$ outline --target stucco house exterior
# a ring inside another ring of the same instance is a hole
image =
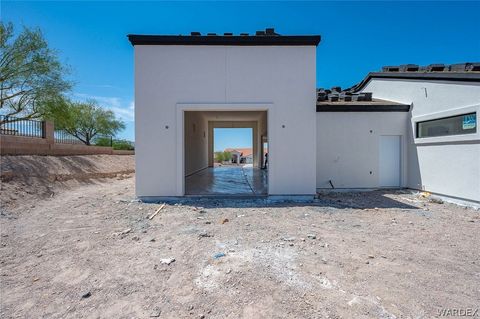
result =
[[[251,148],[228,148],[223,151],[231,153],[232,157],[232,163],[239,164],[253,164],[253,149]]]
[[[370,73],[358,85],[346,90],[336,88],[325,90],[316,88],[316,51],[321,37],[317,35],[286,36],[277,34],[272,28],[255,34],[223,35],[194,33],[184,36],[128,35],[134,47],[135,68],[136,192],[141,199],[185,196],[185,177],[213,166],[213,129],[219,127],[249,127],[253,129],[253,166],[259,169],[264,161],[264,150],[268,142],[268,196],[292,196],[313,198],[319,190],[342,189],[408,188],[428,191],[458,201],[480,204],[480,132],[478,128],[478,114],[480,110],[480,65],[476,63],[445,65],[385,67],[381,72]]]
[[[317,100],[317,188],[331,188],[330,181],[338,188],[364,188],[397,187],[425,190],[435,194],[447,196],[454,201],[480,203],[480,132],[478,128],[478,114],[480,110],[480,63],[465,63],[454,65],[432,65],[425,67],[410,65],[383,68],[382,72],[372,72],[359,84],[347,90],[329,91],[319,90]],[[351,98],[356,96],[368,96],[359,100]],[[338,136],[333,143],[333,136]]]

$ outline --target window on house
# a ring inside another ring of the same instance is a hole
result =
[[[419,122],[416,123],[416,137],[419,138],[431,137],[444,136],[466,134],[477,133],[477,117],[475,112],[471,113],[454,116],[431,120]]]

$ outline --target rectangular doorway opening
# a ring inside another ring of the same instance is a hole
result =
[[[184,156],[185,178],[185,195],[206,196],[264,196],[268,194],[268,164],[264,166],[265,160],[264,144],[268,142],[267,116],[266,111],[185,111],[184,116]]]
[[[401,137],[393,135],[391,136],[380,136],[379,149],[379,187],[389,187],[396,188],[400,187],[401,165]]]

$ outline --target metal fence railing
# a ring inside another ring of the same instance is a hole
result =
[[[2,115],[0,115],[0,134],[5,135],[10,135],[30,137],[43,138],[45,137],[45,126],[44,121],[37,120],[33,120],[19,119],[14,117],[10,117]]]
[[[55,143],[68,144],[83,144],[85,143],[73,135],[63,130],[56,130],[55,129],[54,134]],[[107,146],[112,146],[113,142],[112,136],[105,136],[101,135],[103,136],[96,136],[90,141],[90,145]]]
[[[55,130],[52,125],[48,126],[45,121],[37,120],[28,120],[0,115],[0,135],[10,135],[40,138],[45,138],[50,137],[53,131],[54,142],[64,144],[77,144],[81,145],[85,143],[73,135],[64,130]],[[90,143],[91,145],[106,146],[113,147],[113,136],[98,135],[91,139]]]
[[[54,133],[54,137],[55,143],[68,144],[84,144],[81,140],[63,130],[55,130]]]

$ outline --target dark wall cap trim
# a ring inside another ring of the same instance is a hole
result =
[[[132,45],[210,45],[233,46],[317,46],[322,38],[319,35],[305,36],[183,36],[161,35],[138,35],[128,34],[128,38]]]
[[[358,84],[352,87],[353,91],[357,92],[363,89],[369,81],[373,78],[399,79],[412,80],[428,80],[447,81],[470,82],[480,82],[480,72],[465,72],[461,73],[447,72],[429,72],[425,73],[417,72],[399,72],[401,73],[393,72],[370,72],[365,79]]]
[[[480,72],[466,72],[462,73],[446,72],[429,72],[425,73],[415,72],[390,73],[376,72],[370,72],[367,77],[387,78],[410,79],[426,79],[443,80],[466,81],[476,81],[480,82]]]
[[[353,105],[316,105],[316,112],[409,112],[410,108],[410,105],[366,105],[357,104]]]

